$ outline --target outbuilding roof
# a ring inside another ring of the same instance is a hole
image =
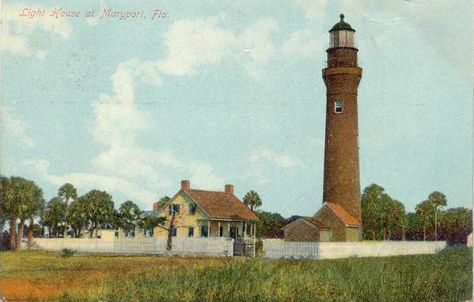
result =
[[[361,224],[359,220],[351,215],[342,207],[338,204],[330,202],[325,202],[324,205],[328,207],[332,212],[344,222],[347,226],[360,227]]]

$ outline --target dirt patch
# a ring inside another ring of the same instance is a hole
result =
[[[5,298],[10,301],[41,300],[52,299],[61,297],[63,295],[63,291],[58,288],[53,284],[44,284],[23,279],[4,279],[0,281],[0,292],[2,292]]]

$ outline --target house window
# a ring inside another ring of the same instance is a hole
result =
[[[193,202],[190,206],[189,210],[189,214],[191,215],[195,215],[196,213],[196,204],[194,203]]]
[[[208,237],[208,227],[204,225],[202,226],[201,227],[201,237]]]
[[[223,226],[220,226],[219,231],[219,236],[222,237],[224,236],[224,230]]]
[[[173,227],[172,232],[172,236],[175,237],[177,236],[177,227]]]
[[[194,237],[194,228],[193,227],[189,227],[188,230],[188,237]]]
[[[173,213],[177,215],[179,215],[180,211],[180,205],[176,204],[171,204],[169,208],[169,214],[172,215],[173,215]]]
[[[344,105],[342,100],[336,100],[335,103],[335,113],[342,113],[343,111],[343,107]]]

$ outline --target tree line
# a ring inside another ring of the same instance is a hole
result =
[[[15,250],[21,248],[21,241],[25,233],[25,227],[27,222],[28,247],[31,248],[33,236],[43,236],[45,227],[47,227],[49,237],[81,237],[87,234],[90,238],[98,236],[98,230],[102,228],[107,229],[119,229],[123,232],[124,236],[133,235],[137,227],[143,230],[148,231],[164,224],[164,218],[151,215],[143,215],[143,211],[132,201],[128,200],[121,204],[117,210],[114,206],[114,202],[111,195],[104,191],[94,189],[81,196],[77,195],[77,189],[71,183],[66,183],[59,188],[57,195],[46,202],[43,196],[43,190],[34,182],[18,176],[6,177],[0,175],[0,226],[3,230],[5,223],[10,222],[10,232],[4,232],[2,240],[4,248]]]
[[[428,195],[426,200],[421,201],[416,207],[414,212],[407,212],[403,203],[391,197],[381,185],[373,184],[364,188],[361,198],[363,234],[363,240],[445,240],[450,244],[466,243],[466,238],[472,231],[472,210],[460,207],[443,210],[447,205],[447,198],[443,193],[435,191]],[[281,214],[256,210],[255,212],[259,219],[257,226],[257,236],[267,238],[283,238],[282,227],[303,216],[295,215],[285,219]],[[261,201],[258,197],[257,207],[261,205]],[[252,209],[256,208],[254,203]]]
[[[160,227],[168,231],[171,238],[173,221],[168,229],[164,227],[165,218],[152,215],[143,215],[143,211],[132,200],[127,200],[116,209],[111,195],[104,191],[94,189],[79,197],[73,184],[66,183],[59,187],[57,195],[46,202],[41,188],[33,181],[17,176],[6,177],[0,175],[0,225],[2,229],[8,221],[11,230],[3,234],[3,246],[14,250],[21,247],[21,241],[24,235],[28,235],[30,248],[33,236],[43,236],[46,226],[50,237],[97,237],[99,229],[120,229],[124,236],[133,235],[137,228],[150,232],[156,227]],[[433,192],[416,206],[415,212],[406,212],[404,204],[388,195],[380,185],[373,184],[365,188],[361,196],[363,235],[364,240],[447,240],[449,244],[465,243],[468,234],[472,232],[472,210],[465,208],[454,208],[443,210],[447,205],[447,198],[442,192]],[[257,237],[270,238],[283,238],[282,227],[302,216],[295,215],[285,219],[281,214],[257,210],[263,203],[258,193],[251,190],[244,196],[243,201],[259,218],[257,225]],[[166,195],[157,204],[162,205],[170,200]]]
[[[384,188],[376,184],[372,184],[364,189],[361,197],[362,211],[363,238],[371,240],[446,240],[450,244],[466,243],[467,235],[472,232],[472,210],[462,207],[443,210],[447,205],[447,197],[442,192],[436,191],[428,194],[427,198],[416,205],[414,212],[407,212],[403,204],[386,193]]]

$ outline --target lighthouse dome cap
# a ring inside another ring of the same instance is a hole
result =
[[[337,31],[342,30],[347,30],[355,32],[355,31],[351,26],[350,24],[344,21],[344,14],[341,13],[340,16],[340,22],[336,23],[331,29],[329,32]]]

